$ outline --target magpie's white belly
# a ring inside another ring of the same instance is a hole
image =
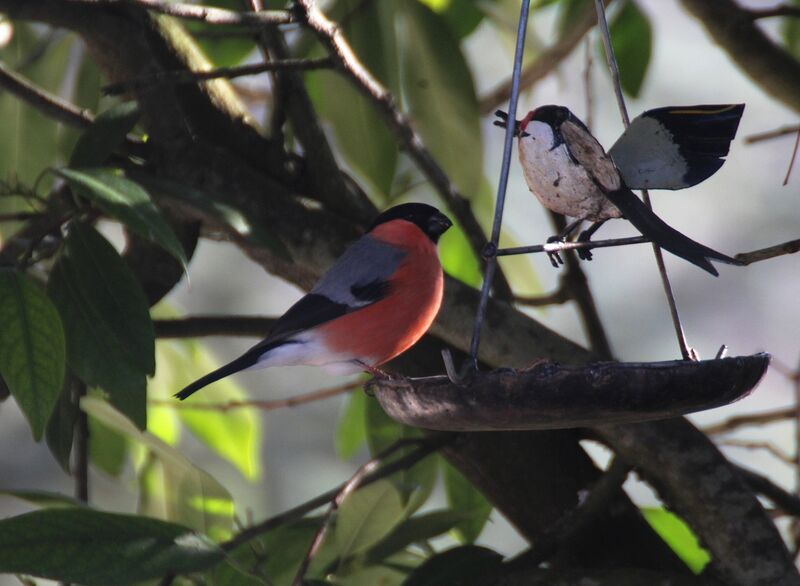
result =
[[[559,145],[556,149],[550,150],[552,143],[552,134],[537,137],[532,135],[519,138],[519,154],[527,183],[532,193],[549,209],[567,216],[595,221],[621,217],[621,212],[603,193],[592,180],[584,169],[574,163],[570,157],[564,144]]]

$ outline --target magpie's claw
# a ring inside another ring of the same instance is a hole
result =
[[[558,268],[565,263],[557,251],[552,252],[547,252],[548,257],[551,263],[554,268]],[[558,235],[548,237],[547,243],[561,243],[566,242],[564,238]]]

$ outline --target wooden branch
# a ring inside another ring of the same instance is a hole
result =
[[[265,337],[276,322],[276,318],[256,316],[226,316],[222,315],[208,316],[197,315],[183,318],[159,319],[153,320],[156,336],[160,338],[184,338],[212,336]]]
[[[800,17],[800,7],[783,4],[771,8],[759,9],[749,9],[748,12],[751,19],[755,20],[774,17]]]
[[[362,64],[346,40],[340,28],[323,14],[312,0],[296,0],[304,21],[328,50],[342,74],[354,84],[359,91],[371,101],[399,142],[440,195],[466,234],[473,250],[481,262],[485,263],[481,253],[488,239],[472,210],[470,202],[458,190],[424,144],[421,138],[413,128],[407,116],[399,109],[393,96]],[[494,288],[497,296],[507,301],[513,299],[513,292],[499,267],[495,277]]]
[[[599,568],[560,567],[552,568],[529,568],[524,570],[504,572],[501,576],[491,582],[492,586],[649,586],[728,586],[710,576],[702,575],[696,576],[675,571],[671,572],[663,570],[658,571],[643,569],[635,566],[625,567],[611,567],[607,565]]]
[[[770,140],[788,135],[793,135],[800,132],[800,125],[791,125],[789,126],[785,126],[775,130],[750,135],[745,138],[745,143],[751,144],[767,140]]]
[[[758,354],[753,356],[699,361],[674,361],[654,363],[627,363],[607,362],[577,366],[564,365],[543,361],[525,370],[504,369],[477,373],[464,384],[454,384],[443,376],[420,379],[374,379],[367,384],[389,416],[408,425],[442,431],[496,431],[562,429],[663,419],[728,404],[749,394],[764,374],[769,363],[769,355]]]
[[[796,410],[793,406],[789,408],[781,409],[759,413],[746,414],[733,416],[719,423],[702,428],[703,432],[709,435],[718,435],[730,432],[746,426],[760,426],[793,418],[796,416]]]
[[[317,59],[289,59],[239,66],[218,68],[206,71],[177,70],[173,71],[162,71],[158,73],[108,85],[103,88],[103,92],[107,95],[118,95],[134,90],[144,90],[154,85],[161,83],[183,84],[188,83],[196,83],[221,78],[230,79],[286,69],[301,71],[323,69],[332,67],[332,63],[329,58],[319,58]]]
[[[782,102],[800,113],[800,62],[784,49],[771,40],[752,19],[749,11],[743,8],[733,0],[681,0],[684,7],[702,23],[711,36],[729,55],[739,68],[761,87],[766,93]]]
[[[750,252],[738,254],[734,257],[745,265],[747,265],[788,254],[792,254],[800,251],[800,239],[797,239]]]
[[[745,467],[739,466],[735,466],[736,469],[742,476],[750,487],[756,492],[764,496],[772,501],[774,505],[784,512],[795,517],[800,517],[800,498],[774,483],[771,479]]]
[[[217,25],[242,26],[257,29],[266,25],[289,24],[296,21],[290,11],[280,10],[267,10],[256,13],[248,12],[239,12],[213,7],[153,0],[66,0],[76,4],[128,5],[143,8],[155,12],[183,19],[202,21],[208,24]]]

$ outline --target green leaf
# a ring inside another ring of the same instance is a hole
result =
[[[93,169],[59,169],[54,172],[62,177],[83,196],[93,201],[105,213],[119,221],[139,235],[160,245],[182,263],[185,267],[188,263],[186,255],[180,242],[170,226],[166,221],[146,190],[139,184],[123,176],[119,171],[103,168]]]
[[[641,510],[649,524],[694,573],[699,575],[711,560],[710,552],[701,546],[698,539],[687,524],[681,518],[662,507],[648,507]]]
[[[369,181],[374,189],[387,196],[394,178],[399,153],[397,142],[372,103],[357,90],[350,81],[337,72],[323,70],[306,74],[308,90],[319,112],[332,129],[338,146],[350,165],[361,175]],[[396,13],[396,1],[386,0],[364,4],[356,0],[337,0],[334,13],[341,13],[346,20],[343,31],[355,53],[369,71],[385,86],[395,93],[399,87],[399,73],[394,25]]]
[[[343,558],[362,552],[384,538],[404,516],[405,507],[400,493],[390,480],[380,480],[356,491],[345,499],[338,510],[335,533],[337,546]]]
[[[423,437],[422,432],[418,429],[403,425],[391,419],[383,410],[377,400],[371,398],[367,401],[365,417],[367,438],[370,453],[374,456],[383,451],[396,442],[402,439],[417,438]],[[403,496],[406,503],[406,514],[410,515],[425,503],[432,493],[438,475],[439,459],[436,455],[427,457],[408,469],[401,471],[394,476],[398,483],[398,487],[403,491]]]
[[[101,512],[83,508],[64,508],[37,511],[0,521],[0,573],[19,573],[68,582],[75,582],[89,586],[113,584],[122,585],[159,577],[169,572],[179,573],[199,571],[215,565],[223,559],[224,553],[206,537],[179,525],[142,517]]]
[[[424,542],[437,537],[451,530],[457,525],[466,521],[472,516],[473,512],[452,510],[441,510],[428,513],[408,519],[400,524],[367,552],[367,565],[380,563],[394,554],[403,550],[414,543]]]
[[[81,409],[135,444],[147,450],[152,460],[159,465],[161,474],[160,498],[157,504],[160,508],[151,511],[210,535],[217,540],[229,538],[233,517],[233,504],[230,494],[219,482],[204,471],[196,467],[178,451],[150,433],[139,431],[133,423],[108,403],[96,397],[84,397],[81,401]]]
[[[98,115],[93,124],[79,138],[69,160],[69,166],[74,168],[85,167],[94,167],[104,164],[112,154],[124,144],[127,135],[134,127],[139,119],[140,113],[136,102],[132,101],[119,104]]]
[[[367,437],[365,417],[366,413],[367,396],[362,390],[358,389],[351,393],[347,401],[345,409],[337,424],[335,440],[336,451],[342,459],[350,459],[357,453],[366,442]]]
[[[90,439],[89,448],[90,459],[93,465],[112,477],[118,477],[124,470],[128,455],[127,442],[122,435],[105,425],[98,418],[88,417]]]
[[[629,95],[635,98],[639,95],[651,57],[652,49],[652,29],[649,19],[634,0],[626,0],[610,24],[610,31],[612,43],[620,71],[620,80],[622,88]]]
[[[558,4],[557,38],[562,39],[570,30],[585,12],[587,9],[591,9],[593,5],[592,0],[561,0]]]
[[[465,545],[445,551],[430,558],[413,572],[403,584],[403,586],[440,586],[445,584],[455,586],[480,586],[489,583],[487,576],[500,570],[502,563],[502,556],[493,550],[472,545]]]
[[[473,251],[470,243],[460,226],[456,224],[441,237],[439,248],[440,257],[444,270],[450,275],[473,287],[477,288],[481,286],[483,276],[478,259]]]
[[[72,392],[71,385],[66,384],[60,393],[57,404],[48,422],[45,432],[46,443],[51,453],[66,473],[70,474],[70,459],[73,443],[75,424],[77,420],[78,411],[71,398]]]
[[[786,48],[796,59],[800,60],[800,19],[792,16],[782,17],[781,27],[781,31]],[[792,4],[795,6],[800,6],[800,0],[793,0]]]
[[[480,7],[480,2],[473,0],[421,0],[421,2],[437,13],[441,14],[448,26],[451,32],[459,39],[466,37],[474,31],[481,22],[485,16],[483,11]]]
[[[64,331],[57,311],[44,292],[25,275],[15,271],[0,268],[0,355],[0,374],[29,422],[35,441],[41,439],[46,425],[56,405],[63,384],[65,371],[65,350]]]
[[[469,197],[475,194],[479,188],[483,172],[483,158],[479,109],[472,75],[458,42],[441,17],[417,0],[400,0],[400,43],[403,91],[412,120],[430,151],[462,193]]]
[[[203,409],[203,404],[222,404],[247,400],[247,394],[229,378],[216,383],[213,393],[196,395],[178,411],[178,418],[200,441],[238,468],[247,479],[256,480],[260,474],[261,417],[251,409],[235,409],[226,411]],[[150,382],[150,388],[160,388],[164,397],[172,398],[174,392],[204,374],[220,366],[202,346],[190,341],[163,342],[158,343],[159,364],[164,366]],[[191,408],[198,405],[197,411]]]
[[[11,496],[22,500],[41,508],[54,508],[79,507],[84,506],[84,503],[70,496],[48,491],[28,490],[2,490],[0,495]]]
[[[155,370],[154,345],[154,332],[146,298],[137,279],[111,244],[93,228],[76,223],[72,225],[61,254],[51,273],[48,291],[63,319],[68,342],[67,351],[69,366],[87,385],[100,387],[109,393],[113,404],[134,420],[143,429],[146,425],[146,402],[145,375]]]
[[[194,33],[194,37],[203,52],[216,67],[231,67],[242,63],[246,57],[256,49],[255,35],[243,35],[241,27],[213,25],[205,23],[188,21],[183,24],[189,32]],[[237,0],[211,0],[203,3],[207,6],[213,6],[238,11],[242,9],[242,4]]]
[[[149,191],[161,195],[174,198],[194,206],[235,230],[239,235],[254,244],[266,247],[286,260],[292,260],[287,248],[279,239],[256,224],[252,224],[244,214],[229,204],[218,201],[210,194],[175,181],[155,177],[142,173],[136,173],[135,178],[138,183],[146,187]]]
[[[464,543],[471,544],[478,538],[490,516],[492,511],[492,506],[483,494],[458,470],[448,463],[444,464],[444,477],[445,487],[448,503],[453,510],[468,513],[469,517],[457,525],[455,529],[456,536]]]

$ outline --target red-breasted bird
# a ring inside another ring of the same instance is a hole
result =
[[[310,291],[281,316],[267,338],[251,348],[238,358],[188,385],[175,396],[182,400],[209,384],[244,369],[290,365],[318,365],[340,374],[364,371],[377,372],[376,368],[413,346],[431,326],[441,305],[444,278],[437,252],[437,240],[453,223],[434,207],[424,204],[410,203],[396,206],[382,213],[376,218],[366,234],[353,243]]]
[[[709,260],[741,265],[739,261],[698,243],[666,224],[632,192],[630,188],[681,189],[703,181],[720,168],[735,135],[744,104],[660,108],[646,112],[635,120],[608,154],[584,124],[567,107],[552,105],[538,107],[515,124],[520,158],[528,187],[548,209],[577,219],[549,242],[563,240],[585,220],[593,222],[592,226],[580,234],[577,241],[587,241],[607,219],[625,217],[645,236],[663,248],[716,276],[718,272]],[[494,124],[505,127],[508,115],[498,110],[499,121]],[[579,250],[579,257],[589,260],[592,254],[587,250]],[[551,259],[555,267],[560,258],[555,254]]]

